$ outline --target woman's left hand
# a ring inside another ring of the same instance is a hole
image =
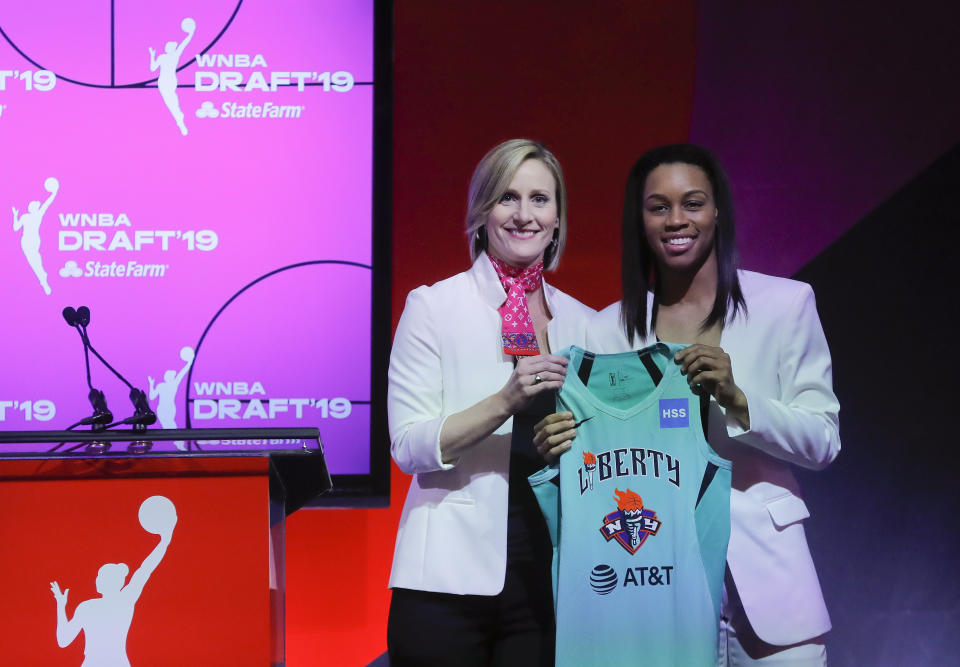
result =
[[[674,357],[695,393],[706,392],[713,396],[719,405],[749,429],[749,414],[747,400],[744,392],[735,384],[730,358],[722,348],[699,344],[693,344],[679,351]]]
[[[561,454],[569,450],[576,435],[576,423],[572,412],[562,412],[548,415],[534,426],[534,435],[533,442],[540,455],[544,458],[546,462],[551,464],[557,461]]]

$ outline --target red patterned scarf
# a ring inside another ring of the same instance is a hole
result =
[[[512,266],[488,255],[507,293],[505,303],[498,309],[502,322],[502,340],[505,353],[513,355],[536,355],[540,354],[533,323],[530,314],[525,293],[535,291],[542,283],[542,274],[544,266],[542,261],[532,266],[523,269]]]

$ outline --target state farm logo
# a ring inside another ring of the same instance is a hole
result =
[[[244,105],[233,102],[223,102],[218,109],[211,101],[204,101],[195,113],[197,117],[203,119],[214,119],[218,118],[229,119],[243,118],[250,119],[299,119],[306,108],[306,105],[279,105],[269,101],[259,104],[250,102]]]

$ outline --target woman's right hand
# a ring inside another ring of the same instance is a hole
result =
[[[557,390],[562,386],[566,373],[567,358],[555,355],[539,355],[519,359],[507,383],[497,392],[488,396],[478,403],[466,409],[451,415],[444,421],[439,436],[439,443],[442,463],[452,463],[460,456],[462,451],[489,436],[508,419],[532,403],[537,395],[546,391]]]
[[[545,354],[534,356],[527,356],[519,359],[508,381],[498,393],[506,415],[515,415],[531,404],[537,395],[545,391],[559,390],[565,378],[568,358],[556,355]]]
[[[569,450],[576,435],[574,415],[570,412],[563,412],[550,414],[534,426],[534,434],[533,443],[542,457],[549,463],[554,463],[560,455]]]

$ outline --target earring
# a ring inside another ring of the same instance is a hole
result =
[[[551,263],[558,246],[559,230],[555,228],[552,239],[544,251],[544,265],[548,267]]]

